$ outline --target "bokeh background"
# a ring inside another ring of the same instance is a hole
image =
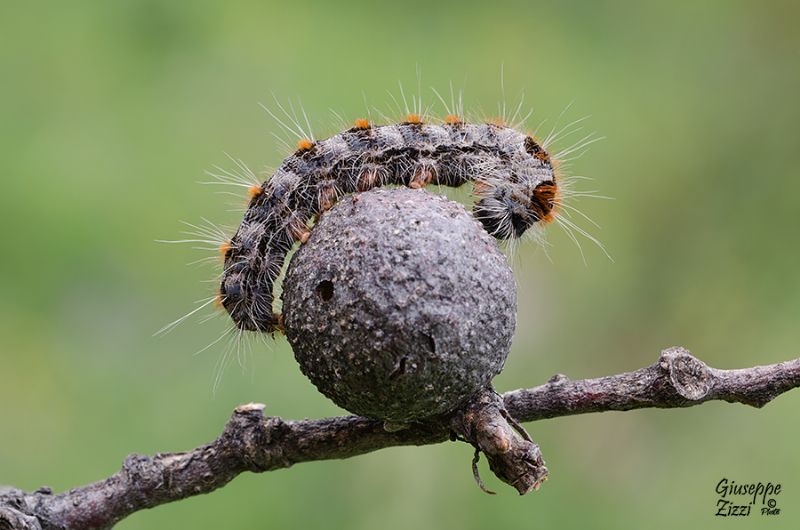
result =
[[[531,127],[546,119],[544,134],[567,106],[562,123],[589,115],[585,130],[606,137],[572,165],[571,173],[594,177],[582,185],[616,200],[583,200],[577,205],[603,228],[580,223],[604,242],[615,261],[584,239],[585,266],[574,243],[557,227],[550,230],[549,258],[533,243],[523,244],[513,258],[520,293],[519,328],[506,369],[495,381],[500,391],[539,384],[558,371],[575,378],[605,375],[652,364],[663,347],[683,344],[712,366],[731,368],[783,360],[799,355],[800,175],[797,164],[800,83],[798,6],[791,2],[363,2],[117,2],[5,2],[0,9],[0,218],[4,238],[0,263],[0,482],[30,490],[46,484],[59,491],[115,473],[126,454],[190,449],[215,437],[236,404],[265,401],[268,413],[293,418],[342,414],[302,377],[284,339],[255,341],[227,368],[216,393],[211,390],[223,343],[193,356],[225,330],[226,319],[192,320],[161,339],[151,334],[213,292],[214,267],[185,265],[208,254],[154,240],[181,238],[181,220],[236,224],[230,198],[198,183],[215,164],[230,170],[229,152],[257,170],[278,164],[284,154],[272,135],[280,130],[257,103],[300,97],[319,136],[337,131],[330,107],[350,120],[364,115],[364,98],[391,113],[386,89],[396,91],[399,80],[412,92],[419,66],[426,101],[434,101],[428,87],[464,87],[466,108],[491,115],[501,98],[500,67],[504,66],[506,99],[513,103],[522,90],[534,112]],[[800,392],[784,395],[761,411],[717,402],[685,410],[646,410],[545,420],[528,426],[542,447],[553,476],[539,492],[521,498],[482,468],[495,497],[480,494],[470,475],[471,449],[461,444],[389,449],[347,461],[313,463],[263,475],[243,475],[221,491],[133,515],[118,528],[465,528],[595,527],[600,528],[746,527],[797,528],[800,521],[800,457],[798,451]],[[740,482],[781,482],[780,517],[731,520],[715,518],[715,483],[724,477]]]

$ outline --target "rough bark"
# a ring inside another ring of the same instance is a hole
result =
[[[800,358],[772,365],[733,370],[712,369],[680,347],[663,351],[657,363],[635,371],[605,377],[573,381],[560,374],[538,387],[513,391],[500,395],[488,387],[455,412],[398,429],[375,420],[354,416],[298,421],[263,416],[264,404],[244,404],[235,410],[220,436],[212,442],[188,452],[128,456],[119,472],[104,480],[55,495],[46,487],[30,493],[12,488],[0,489],[0,529],[106,529],[136,511],[221,488],[242,472],[265,472],[315,460],[342,459],[392,446],[436,444],[450,439],[467,441],[476,448],[476,458],[483,452],[495,474],[523,494],[538,487],[548,474],[538,448],[517,422],[594,412],[621,411],[647,407],[668,408],[693,406],[713,399],[761,407],[777,396],[800,385]]]

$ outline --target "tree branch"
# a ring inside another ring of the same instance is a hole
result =
[[[761,407],[780,394],[800,385],[800,359],[770,365],[734,370],[712,369],[680,347],[663,351],[657,363],[635,371],[599,378],[573,381],[559,374],[540,386],[499,395],[488,388],[455,412],[400,428],[354,415],[316,420],[290,421],[263,415],[264,404],[250,404],[237,407],[217,440],[188,452],[128,456],[119,472],[104,480],[56,495],[45,487],[30,494],[13,488],[0,489],[0,529],[107,529],[133,512],[221,488],[243,471],[262,472],[288,467],[299,462],[347,458],[392,446],[433,444],[452,439],[465,440],[487,456],[492,471],[523,494],[538,487],[547,472],[538,449],[516,421],[530,421],[591,412],[620,411],[649,407],[664,408],[687,407],[715,399]]]

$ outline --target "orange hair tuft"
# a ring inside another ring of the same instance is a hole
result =
[[[302,152],[310,150],[313,146],[314,145],[313,141],[312,141],[308,139],[302,139],[297,142],[297,145],[298,151]]]
[[[560,190],[556,184],[543,184],[534,189],[534,196],[538,204],[547,206],[547,211],[541,218],[542,223],[548,223],[553,222],[559,213],[561,201],[561,195]]]
[[[217,293],[213,304],[216,308],[221,310],[224,309],[223,300],[224,296],[220,293]]]

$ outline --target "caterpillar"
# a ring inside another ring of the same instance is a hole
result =
[[[274,285],[289,251],[296,242],[305,243],[315,220],[346,194],[361,192],[380,186],[393,185],[419,188],[434,184],[457,187],[471,181],[477,198],[472,213],[491,235],[499,239],[517,239],[535,224],[552,222],[559,211],[562,196],[555,162],[540,140],[502,123],[468,123],[460,115],[450,114],[440,123],[426,123],[421,114],[409,113],[401,123],[380,125],[361,118],[347,129],[324,140],[300,139],[295,149],[264,183],[251,187],[249,201],[241,223],[232,238],[220,247],[224,265],[218,296],[219,302],[240,330],[271,333],[282,329],[281,316],[273,311]]]

